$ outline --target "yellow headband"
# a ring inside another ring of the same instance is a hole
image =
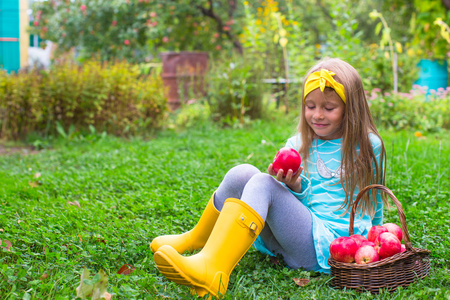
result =
[[[314,90],[318,88],[323,92],[326,86],[333,88],[340,97],[345,104],[346,100],[344,86],[336,81],[333,77],[335,73],[331,71],[324,69],[320,69],[322,70],[311,73],[308,77],[305,84],[304,100],[308,94]]]

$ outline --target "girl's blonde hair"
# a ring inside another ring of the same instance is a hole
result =
[[[375,183],[385,185],[386,154],[383,142],[376,128],[368,106],[361,78],[356,70],[349,64],[339,59],[333,58],[328,58],[321,61],[309,70],[305,77],[305,80],[312,73],[324,69],[331,71],[335,73],[334,79],[343,85],[345,90],[346,101],[344,114],[341,131],[343,132],[342,140],[341,159],[341,165],[344,170],[343,174],[340,179],[346,195],[345,200],[341,208],[346,208],[345,213],[347,213],[353,204],[353,197],[356,187],[361,189],[368,185]],[[314,132],[305,119],[305,102],[302,100],[302,109],[301,116],[298,127],[298,131],[301,136],[301,146],[299,150],[302,160],[307,161],[313,140],[316,136]],[[377,192],[373,191],[370,196],[366,193],[360,202],[359,206],[362,212],[368,212],[372,217],[376,209],[376,200]],[[381,151],[380,160],[381,164],[378,163],[368,133],[372,133],[379,137],[381,141]],[[303,85],[302,99],[304,98],[304,94],[305,86]],[[359,144],[359,154],[357,154],[357,147]],[[308,173],[306,162],[305,169]]]

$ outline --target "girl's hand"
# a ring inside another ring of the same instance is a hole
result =
[[[300,175],[303,171],[303,167],[301,166],[295,175],[291,169],[288,170],[286,175],[284,177],[284,171],[285,170],[281,169],[276,173],[273,169],[273,165],[271,163],[268,168],[268,173],[273,176],[276,176],[276,179],[281,182],[285,183],[291,190],[297,193],[301,193],[301,180]]]

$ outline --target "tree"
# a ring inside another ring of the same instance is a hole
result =
[[[61,50],[66,51],[73,47],[78,47],[82,56],[98,55],[104,60],[119,58],[134,61],[141,61],[150,55],[155,55],[161,51],[199,50],[203,51],[218,52],[224,49],[235,49],[241,54],[243,50],[238,38],[241,28],[237,18],[243,12],[237,1],[226,0],[104,0],[52,0],[35,3],[33,7],[33,20],[31,32],[58,44]]]

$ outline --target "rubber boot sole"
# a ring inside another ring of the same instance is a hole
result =
[[[160,272],[168,279],[176,283],[187,286],[191,286],[191,294],[203,297],[208,294],[215,296],[219,296],[215,292],[211,290],[208,286],[199,284],[186,275],[181,269],[177,267],[167,255],[159,251],[154,254],[154,260]],[[217,272],[219,273],[215,275],[220,275],[221,272]]]

